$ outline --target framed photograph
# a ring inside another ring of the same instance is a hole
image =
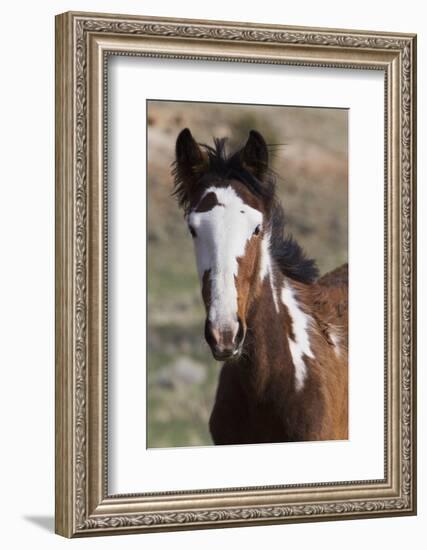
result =
[[[56,17],[56,533],[68,537],[416,514],[415,205],[416,35],[68,12]]]

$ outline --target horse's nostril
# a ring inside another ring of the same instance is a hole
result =
[[[216,347],[216,346],[218,342],[218,335],[217,331],[213,328],[212,324],[209,319],[206,319],[205,326],[205,338],[207,342],[211,347],[211,348]]]

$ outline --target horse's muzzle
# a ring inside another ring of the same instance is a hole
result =
[[[245,335],[243,324],[240,319],[233,325],[222,327],[217,326],[211,323],[212,322],[207,318],[205,325],[205,338],[211,349],[214,358],[219,361],[224,361],[233,358],[237,358],[240,354],[242,348]]]

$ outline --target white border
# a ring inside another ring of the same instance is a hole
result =
[[[115,57],[109,61],[109,317],[109,494],[195,489],[374,479],[383,479],[384,435],[384,300],[383,276],[384,256],[384,74],[379,71],[324,69],[270,65],[258,65]],[[145,310],[145,222],[146,187],[145,130],[147,98],[349,108],[349,231],[350,297],[350,441],[333,442],[146,450],[145,445]]]

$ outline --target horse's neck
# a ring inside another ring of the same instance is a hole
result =
[[[297,303],[296,290],[293,284],[281,273],[274,273],[270,272],[262,282],[261,290],[248,315],[248,346],[246,357],[250,364],[253,374],[252,379],[257,392],[261,394],[270,391],[272,387],[280,382],[280,388],[287,387],[290,393],[294,393],[295,389],[303,382],[305,365],[300,361],[295,364],[296,354],[292,355],[290,343],[295,336],[294,332],[296,328],[292,309]]]

